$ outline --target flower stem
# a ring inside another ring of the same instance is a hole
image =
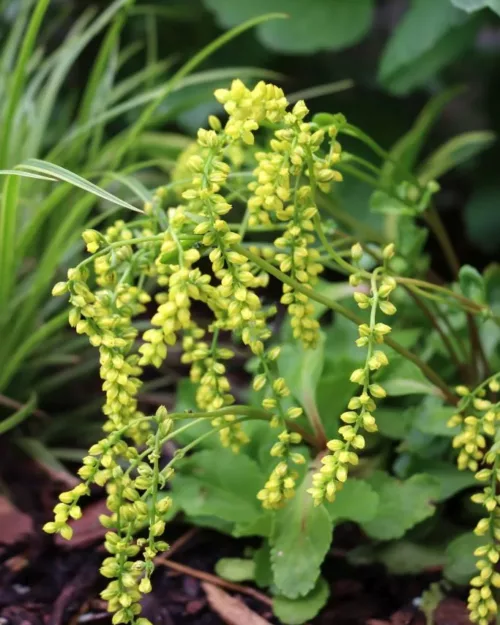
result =
[[[354,313],[337,302],[319,293],[317,293],[311,288],[294,280],[266,261],[254,254],[249,250],[238,244],[235,244],[233,249],[249,259],[268,273],[272,275],[281,281],[291,286],[298,291],[303,293],[313,300],[319,302],[358,325],[362,324],[363,320]],[[392,339],[388,337],[384,340],[392,349],[415,364],[433,384],[439,388],[447,401],[453,405],[456,405],[458,400],[450,391],[446,383],[428,364],[423,361],[416,355]]]

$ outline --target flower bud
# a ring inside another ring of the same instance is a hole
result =
[[[394,243],[389,243],[391,244],[386,245],[383,250],[383,254],[382,254],[384,259],[387,260],[391,259],[394,256],[395,252],[395,247]]]
[[[385,398],[387,394],[383,387],[378,384],[370,384],[368,388],[372,397],[379,398]]]
[[[359,384],[363,384],[365,380],[365,373],[364,369],[359,368],[361,369],[358,369],[354,370],[350,377],[350,381]]]
[[[362,247],[358,242],[351,247],[351,256],[353,260],[357,261],[361,259],[363,255],[363,249]]]

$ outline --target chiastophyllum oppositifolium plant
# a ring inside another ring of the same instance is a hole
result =
[[[53,49],[44,41],[56,22],[50,19],[51,0],[9,2],[18,12],[12,26],[4,26],[0,7],[0,394],[4,396],[0,410],[0,435],[11,430],[51,401],[50,396],[76,378],[80,380],[95,369],[95,359],[80,351],[81,338],[70,340],[61,329],[67,324],[66,302],[51,299],[50,293],[56,273],[61,273],[81,255],[80,231],[106,222],[123,207],[131,209],[149,199],[150,191],[145,185],[157,186],[175,165],[176,157],[190,141],[185,135],[163,131],[159,126],[191,107],[195,96],[197,103],[209,99],[214,88],[237,77],[271,78],[274,74],[260,68],[197,68],[233,37],[270,16],[264,16],[241,25],[216,39],[177,67],[172,58],[156,59],[150,38],[143,38],[127,47],[120,41],[131,14],[137,27],[156,19],[155,7],[134,6],[134,0],[112,0],[99,12],[90,5],[75,21],[62,41]],[[96,55],[82,90],[67,89],[75,65],[93,44]],[[45,443],[56,446],[53,433],[58,426],[46,432]],[[145,63],[132,71],[145,51]],[[16,439],[26,447],[27,437]],[[128,198],[120,201],[114,193]]]
[[[192,522],[240,536],[261,536],[263,545],[248,559],[219,561],[217,573],[233,579],[251,579],[272,590],[274,613],[285,623],[301,623],[313,617],[328,599],[328,585],[321,575],[321,565],[329,549],[334,526],[344,520],[355,521],[374,542],[355,557],[382,560],[393,570],[442,564],[448,580],[464,582],[474,575],[474,549],[478,572],[473,578],[470,605],[473,621],[485,625],[496,613],[495,589],[500,583],[495,567],[499,554],[500,522],[497,517],[497,375],[486,379],[494,349],[484,352],[480,330],[497,326],[487,295],[496,274],[484,277],[466,265],[449,289],[430,270],[423,248],[428,230],[416,224],[423,217],[453,258],[432,202],[439,187],[430,172],[443,173],[434,160],[413,174],[418,149],[411,142],[413,163],[400,151],[396,159],[340,115],[319,114],[308,121],[308,109],[302,100],[290,106],[281,88],[260,82],[251,90],[238,80],[214,93],[228,115],[225,125],[214,115],[179,162],[172,182],[157,189],[138,219],[82,233],[90,255],[68,273],[68,280],[54,286],[54,295],[70,295],[70,324],[99,350],[104,393],[105,437],[90,448],[79,472],[83,482],[62,496],[45,531],[72,538],[71,520],[81,517],[80,501],[94,484],[107,487],[109,515],[100,518],[107,530],[102,574],[111,581],[102,594],[116,623],[149,623],[141,615],[140,597],[151,590],[156,555],[168,549],[164,524],[180,509]],[[138,410],[138,394],[146,368],[160,368],[175,344],[182,346],[182,362],[190,367],[190,380],[182,382],[177,407],[172,413],[162,406],[151,416]],[[345,173],[374,182],[373,207],[393,221],[394,242],[361,225],[355,237],[339,227],[346,222],[354,232],[356,219],[340,211],[337,192]],[[479,482],[482,489],[472,497],[482,512],[474,535],[445,519],[444,501]],[[252,387],[245,393],[230,384],[235,351],[246,348]],[[357,138],[383,159],[382,168],[341,148],[340,135]],[[277,336],[275,299],[270,294],[276,282],[281,283],[280,302],[288,314]],[[152,311],[150,327],[140,335],[135,319]],[[432,519],[442,518],[448,536],[433,548],[441,526]],[[348,276],[348,283],[328,282],[332,270]],[[176,440],[177,451],[165,461],[164,444]],[[400,441],[394,463],[393,441]]]

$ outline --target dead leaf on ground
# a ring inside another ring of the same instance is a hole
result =
[[[455,598],[445,598],[438,606],[434,613],[434,621],[436,625],[471,625],[471,622],[469,618],[469,614],[465,602]]]
[[[17,509],[7,498],[0,496],[0,526],[1,528],[0,543],[6,545],[12,545],[18,542],[33,532],[33,521],[31,517]]]
[[[211,607],[221,618],[228,625],[270,625],[269,621],[266,620],[246,606],[242,601],[230,595],[216,586],[207,582],[202,582],[202,586],[207,596],[208,601]]]
[[[101,524],[99,520],[99,515],[109,513],[104,499],[85,507],[81,518],[77,520],[71,520],[69,523],[73,530],[73,535],[70,541],[63,539],[58,533],[55,537],[55,543],[59,546],[69,548],[82,548],[90,545],[102,539],[107,531]]]

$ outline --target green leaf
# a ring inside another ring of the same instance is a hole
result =
[[[428,237],[428,229],[417,226],[414,219],[407,217],[402,217],[398,219],[397,230],[397,238],[396,247],[398,254],[398,260],[403,260],[407,266],[415,266],[425,258],[424,253],[424,247]]]
[[[496,135],[490,131],[476,131],[464,133],[453,138],[446,142],[429,156],[419,169],[418,177],[420,181],[424,185],[431,181],[439,178],[449,171],[459,166],[489,148],[496,139]]]
[[[447,422],[456,411],[454,407],[444,405],[441,399],[434,397],[427,397],[419,406],[411,409],[415,415],[412,421],[414,427],[423,433],[437,436],[454,437],[457,433],[457,428],[451,428],[447,426]]]
[[[425,473],[435,479],[439,484],[440,491],[438,501],[444,501],[459,492],[465,489],[473,486],[477,483],[473,474],[467,471],[461,471],[455,466],[448,462],[436,460],[435,461],[422,463],[422,470],[425,470]]]
[[[487,301],[489,305],[497,315],[500,310],[500,264],[496,263],[491,263],[484,271],[484,277]]]
[[[342,370],[347,379],[349,376],[348,370],[349,368],[348,363],[355,365],[363,360],[359,350],[354,341],[359,337],[356,325],[344,317],[337,315],[333,323],[325,332],[325,365],[323,373],[325,375],[333,373],[337,374]]]
[[[364,531],[373,538],[380,540],[390,540],[402,537],[410,529],[433,514],[435,510],[434,502],[439,498],[440,492],[439,484],[435,479],[423,474],[415,475],[405,481],[398,481],[382,471],[377,471],[367,480],[378,494],[380,499],[376,517],[370,521],[362,524]]]
[[[252,536],[270,537],[272,533],[273,521],[273,515],[268,511],[262,509],[261,516],[249,522],[236,523],[232,529],[231,534],[236,538]]]
[[[500,187],[493,186],[478,189],[472,193],[465,206],[464,217],[467,236],[479,250],[487,254],[492,254],[496,252],[500,249],[500,211],[496,209],[500,204]]]
[[[368,482],[361,480],[352,478],[347,481],[343,487],[337,494],[334,502],[325,504],[325,506],[332,520],[335,524],[340,521],[352,521],[358,523],[364,523],[373,519],[377,513],[379,502],[379,496],[372,486]]]
[[[405,359],[397,357],[393,357],[390,361],[389,366],[384,370],[384,374],[379,378],[382,384],[389,396],[399,396],[415,394],[434,395],[441,396],[441,391],[431,383],[414,363]]]
[[[500,15],[500,0],[451,0],[452,4],[457,7],[469,13],[488,8]]]
[[[175,411],[178,412],[197,411],[197,407],[195,399],[197,387],[189,378],[184,378],[177,384]],[[209,431],[212,427],[208,420],[202,420],[194,426],[180,432],[176,435],[175,440],[179,443],[184,446],[188,444]],[[210,436],[203,440],[202,445],[209,448],[220,447],[219,437],[215,436]],[[191,422],[195,422],[195,419],[187,419],[182,421],[178,427],[179,429]]]
[[[409,9],[395,29],[383,54],[379,69],[379,78],[383,85],[395,93],[405,93],[422,84],[455,59],[459,57],[472,42],[476,32],[477,22],[447,2],[432,0],[414,0]]]
[[[402,540],[375,546],[371,545],[359,547],[350,552],[347,560],[354,566],[364,565],[379,562],[385,565],[391,574],[404,575],[417,574],[430,568],[441,567],[445,559],[444,549],[439,546],[426,545],[405,540]]]
[[[340,362],[336,373],[328,373],[322,376],[317,386],[316,395],[317,408],[326,432],[327,437],[333,437],[337,435],[339,424],[340,414],[346,410],[346,406],[356,390],[356,387],[350,382],[348,372],[356,367],[342,366]]]
[[[320,574],[320,568],[331,543],[333,524],[325,506],[314,506],[312,498],[306,491],[310,483],[310,475],[302,483],[296,495],[283,510],[277,512],[273,537],[271,543],[271,558],[275,584],[279,593],[291,599],[306,595],[313,589]]]
[[[269,48],[282,52],[298,54],[309,54],[323,49],[338,50],[354,44],[366,34],[371,24],[374,5],[373,0],[310,0],[305,7],[303,0],[254,0],[250,2],[236,2],[232,0],[204,0],[205,5],[214,12],[220,24],[227,28],[238,24],[245,20],[269,11],[275,11],[287,13],[290,19],[281,23],[276,22],[264,24],[257,28],[258,38]]]
[[[419,114],[409,131],[394,144],[390,151],[391,161],[387,160],[383,166],[381,179],[383,183],[399,183],[406,178],[404,171],[412,171],[428,135],[444,107],[454,98],[463,91],[463,87],[454,87],[445,90],[434,97],[428,102]],[[398,253],[404,255],[398,241]]]
[[[379,432],[385,437],[396,440],[404,439],[410,428],[415,415],[413,408],[407,409],[382,407],[377,409],[376,416],[376,420]]]
[[[399,477],[407,477],[413,474],[424,473],[434,479],[439,484],[439,495],[436,501],[445,501],[464,489],[470,488],[476,484],[474,474],[469,471],[460,471],[454,463],[436,458],[427,458],[412,454],[400,455],[395,467]]]
[[[334,114],[322,112],[314,115],[312,119],[312,123],[324,128],[330,126],[342,127],[346,122],[346,118],[343,114],[339,113]]]
[[[301,343],[290,343],[283,345],[278,360],[278,367],[280,375],[284,377],[292,393],[300,402],[307,413],[313,412],[317,412],[316,397],[316,389],[323,369],[324,359],[324,350],[325,336],[321,332],[318,344],[314,349],[305,349]]]
[[[444,577],[454,583],[462,585],[468,584],[471,578],[477,573],[476,564],[477,559],[474,555],[475,549],[484,543],[484,538],[476,535],[472,532],[468,532],[459,536],[450,542],[446,550],[446,561],[443,573]]]
[[[483,277],[475,268],[469,265],[465,265],[460,268],[459,275],[459,281],[461,290],[464,296],[479,304],[484,304],[486,301],[486,291]]]
[[[257,521],[262,516],[262,509],[257,497],[257,493],[265,482],[265,477],[261,472],[257,464],[244,454],[235,454],[225,449],[198,451],[179,465],[179,470],[172,482],[173,498],[188,515],[206,517],[213,516],[230,523],[248,523]]]
[[[266,588],[272,585],[273,581],[273,576],[271,564],[271,549],[268,541],[264,541],[260,548],[255,551],[253,555],[253,559],[255,564],[255,581],[258,586],[262,588]]]
[[[418,214],[418,211],[416,207],[407,204],[402,200],[382,190],[375,190],[370,197],[370,208],[372,212],[388,215],[410,216],[414,216]]]
[[[251,581],[255,579],[255,563],[252,559],[234,558],[220,558],[215,565],[215,571],[218,576],[229,581],[238,583],[246,581]]]
[[[273,613],[280,621],[286,625],[300,625],[315,617],[327,602],[330,594],[330,589],[328,584],[324,578],[320,577],[317,581],[314,587],[306,596],[296,599],[292,599],[282,596],[275,596],[273,599]]]

